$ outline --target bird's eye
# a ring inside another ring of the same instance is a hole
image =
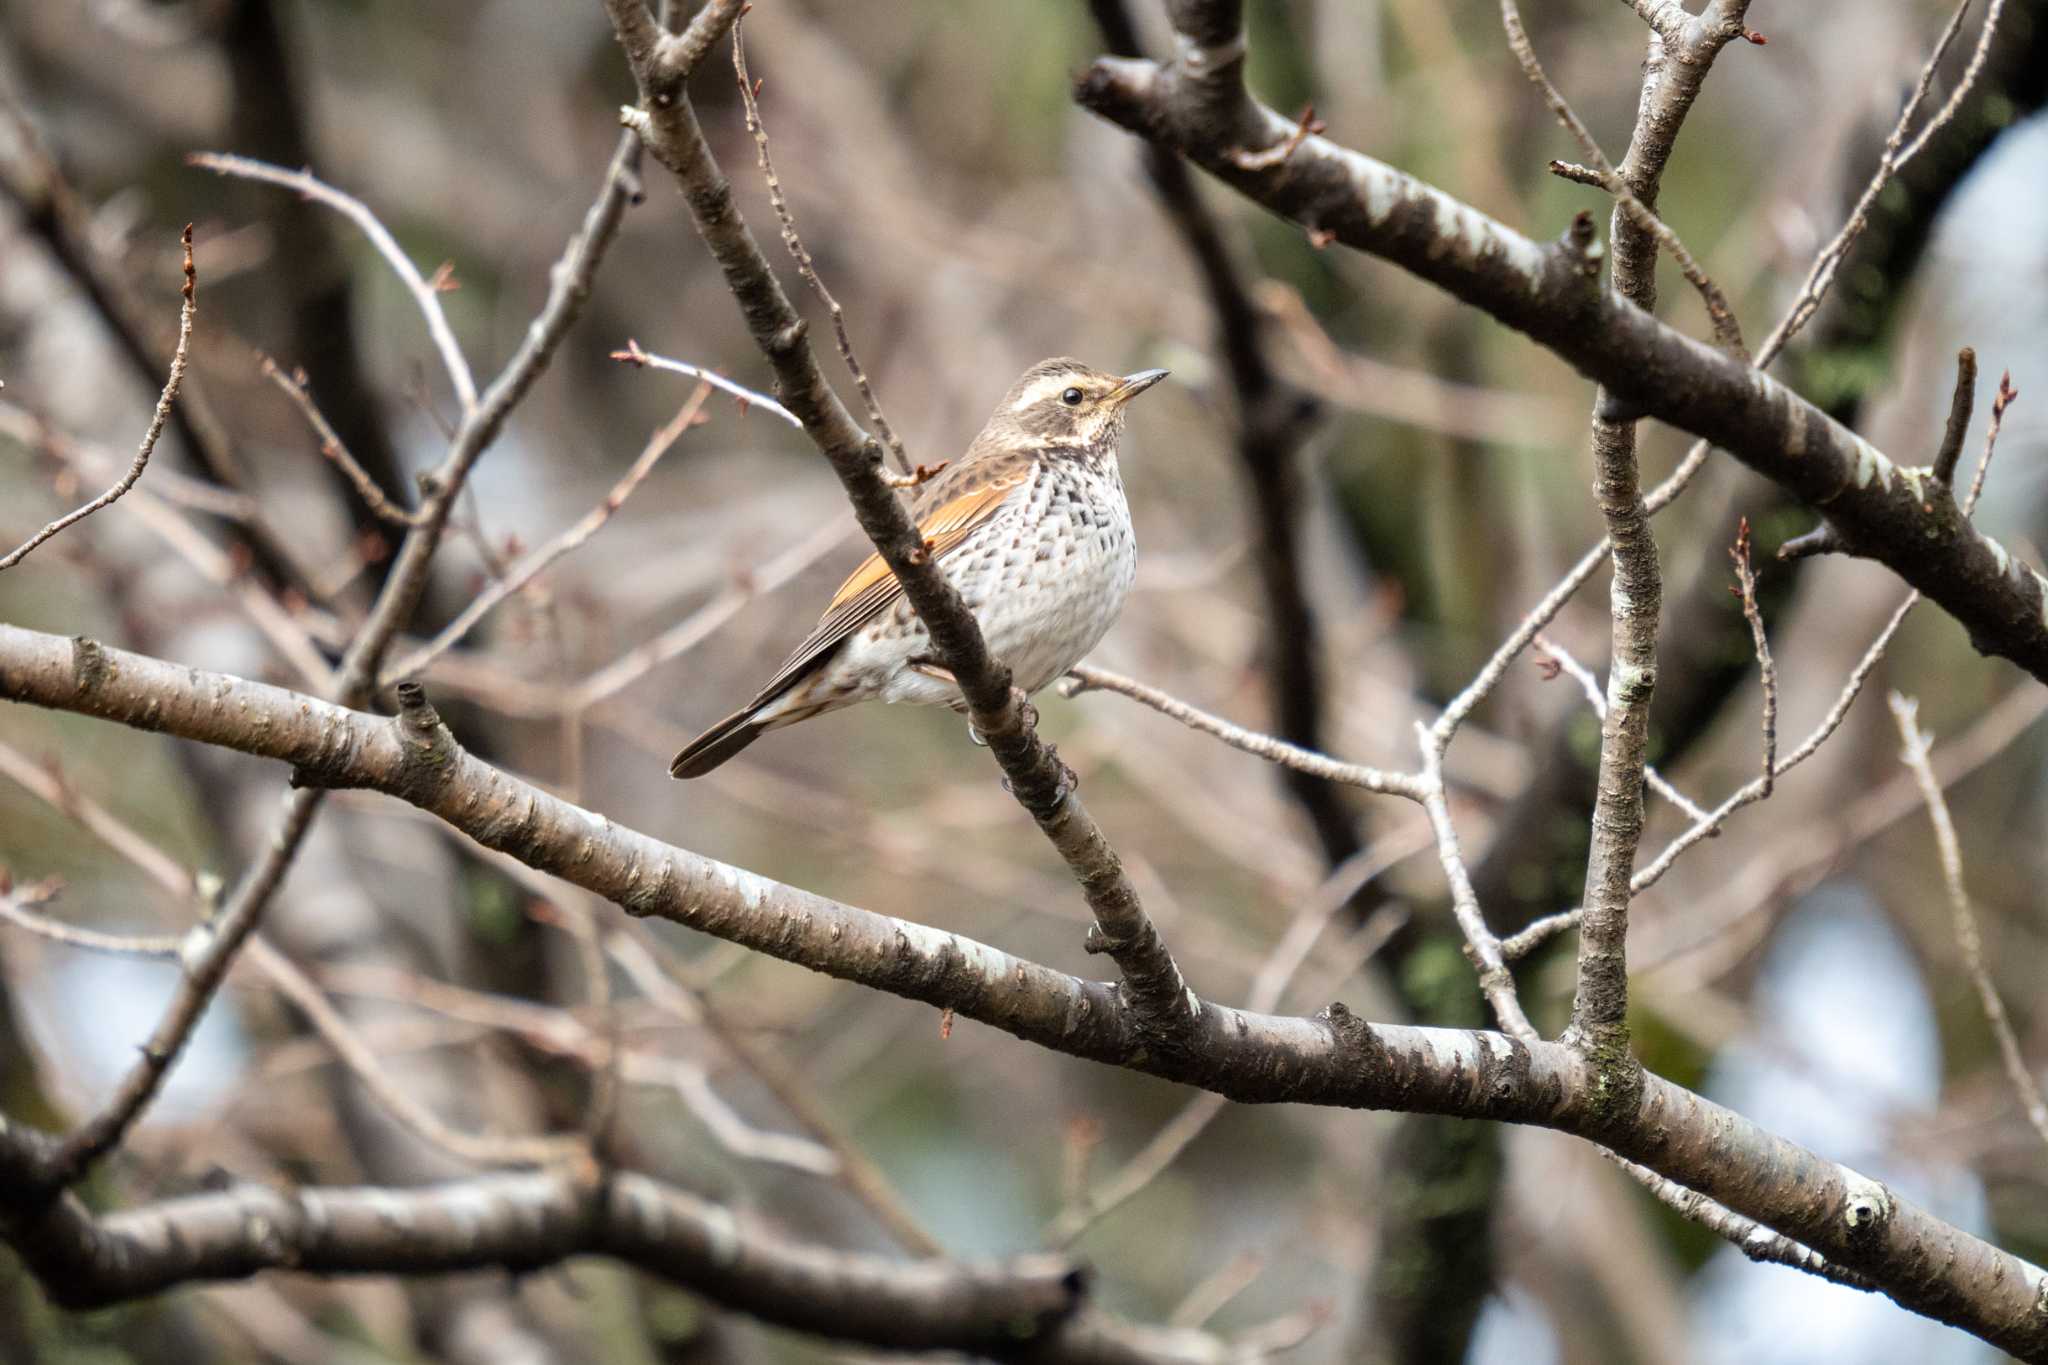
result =
[[[1084,396],[1082,390],[1077,387],[1069,387],[1061,394],[1061,401],[1070,407],[1079,406]]]

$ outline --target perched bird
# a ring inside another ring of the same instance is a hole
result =
[[[1034,365],[1013,385],[966,453],[921,487],[911,511],[934,556],[976,617],[990,650],[1011,668],[1014,686],[1033,694],[1061,676],[1102,638],[1122,607],[1135,575],[1135,539],[1116,459],[1128,402],[1167,375],[1158,368],[1120,377],[1059,357]],[[684,748],[671,765],[671,776],[690,779],[711,771],[768,731],[868,700],[966,705],[952,675],[932,654],[927,631],[884,562],[872,554],[839,588],[817,626],[746,706],[720,721]]]

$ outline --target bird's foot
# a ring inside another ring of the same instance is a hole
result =
[[[1079,787],[1079,775],[1070,765],[1060,758],[1054,745],[1048,743],[1043,746],[1047,756],[1057,768],[1056,786],[1049,808],[1056,811]],[[1002,781],[1004,792],[1015,795],[1015,788],[1006,776]]]

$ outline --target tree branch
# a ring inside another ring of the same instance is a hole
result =
[[[1820,1157],[1662,1078],[1646,1074],[1635,1106],[1616,1115],[1586,1059],[1561,1045],[1476,1031],[1370,1024],[1336,1003],[1311,1018],[1276,1016],[1201,1003],[1186,1048],[1168,1048],[1117,1002],[1115,987],[1076,978],[956,934],[854,908],[670,846],[525,784],[465,753],[416,695],[396,720],[366,715],[275,687],[0,624],[0,697],[108,719],[291,763],[302,783],[376,789],[421,807],[481,843],[611,900],[634,915],[655,915],[841,979],[955,1011],[1052,1050],[1205,1088],[1242,1102],[1287,1102],[1432,1113],[1542,1125],[1590,1139],[1864,1275],[1906,1308],[1962,1327],[2026,1359],[2048,1360],[2048,1274],[1903,1201],[1883,1184]],[[0,1171],[0,1198],[22,1188],[18,1164]]]
[[[1146,913],[1116,853],[1074,792],[1063,764],[1037,736],[1005,666],[989,652],[972,612],[925,548],[924,539],[882,473],[883,447],[860,428],[820,371],[801,320],[736,206],[729,183],[715,160],[675,66],[648,57],[637,0],[606,0],[643,99],[620,116],[678,181],[700,235],[718,262],[756,344],[776,372],[779,396],[841,479],[858,522],[898,581],[929,633],[935,652],[957,680],[976,732],[986,740],[1016,796],[1069,865],[1097,919],[1097,944],[1117,962],[1125,988],[1117,997],[1167,1045],[1186,1030],[1196,999]],[[690,34],[709,24],[714,42],[737,20],[739,6],[711,0],[691,23]]]
[[[183,384],[190,348],[196,304],[196,275],[192,252],[192,227],[188,223],[182,232],[184,280],[177,343],[150,422],[127,471],[93,500],[50,522],[20,546],[0,559],[0,570],[11,568],[48,540],[121,498],[134,487],[147,467]]]
[[[1076,96],[1086,107],[1145,137],[1178,149],[1198,165],[1274,212],[1401,266],[1536,340],[1606,388],[1616,415],[1651,415],[1712,442],[1824,513],[1851,553],[1881,561],[1957,618],[1979,651],[2008,659],[2048,682],[2048,579],[1963,523],[1951,498],[1930,497],[1925,471],[1902,468],[1782,384],[1739,360],[1684,335],[1599,285],[1588,233],[1541,245],[1404,173],[1317,135],[1307,136],[1280,168],[1246,170],[1233,153],[1278,145],[1295,134],[1295,123],[1252,101],[1242,85],[1243,50],[1234,4],[1186,1],[1174,10],[1183,23],[1183,52],[1172,64],[1101,58],[1080,79]]]

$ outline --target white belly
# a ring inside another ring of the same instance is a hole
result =
[[[1125,496],[1112,460],[1039,475],[995,518],[944,560],[945,571],[975,614],[991,652],[1011,668],[1015,685],[1032,694],[1048,686],[1093,649],[1117,618],[1135,577],[1135,540]],[[959,692],[950,682],[909,666],[914,660],[930,657],[928,638],[905,600],[851,638],[830,669],[835,681],[857,677],[885,701],[959,705]]]

